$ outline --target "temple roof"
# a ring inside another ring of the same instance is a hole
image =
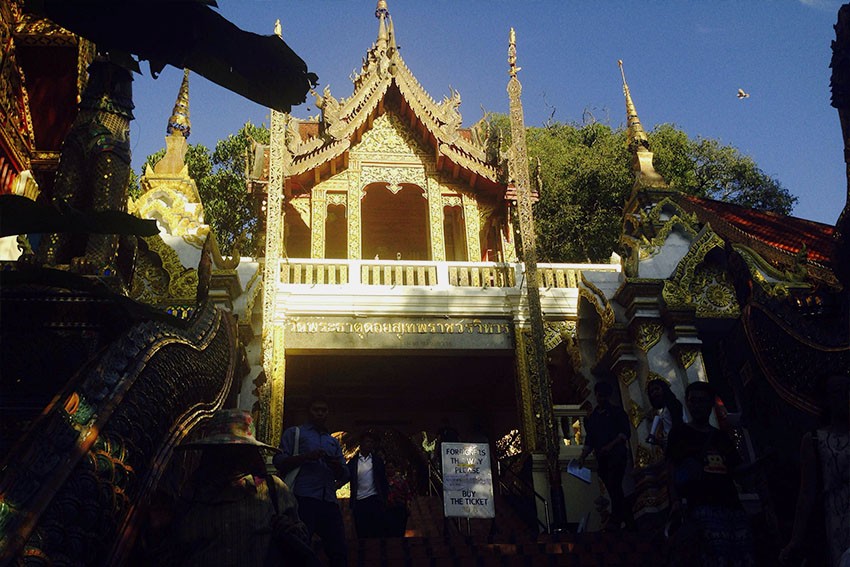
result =
[[[357,143],[376,117],[389,110],[396,114],[426,145],[433,149],[437,162],[437,168],[474,185],[482,182],[493,190],[501,187],[499,166],[488,161],[483,143],[474,141],[475,133],[460,128],[462,119],[458,108],[461,102],[460,94],[453,90],[439,102],[435,101],[419,83],[405,63],[396,44],[394,26],[385,5],[380,4],[376,14],[379,20],[378,38],[367,51],[360,70],[352,76],[354,91],[348,98],[336,99],[326,86],[321,94],[314,92],[317,107],[322,111],[319,120],[295,121],[289,131],[299,136],[291,136],[287,144],[292,160],[287,172],[290,178],[302,177],[306,185],[310,183],[307,173],[341,156]]]
[[[832,269],[832,261],[835,251],[834,226],[791,216],[756,210],[725,202],[676,193],[676,200],[685,210],[696,214],[700,221],[709,223],[714,231],[731,242],[748,246],[758,252],[771,263],[786,266],[799,256],[805,258],[811,275],[831,283],[836,282]]]

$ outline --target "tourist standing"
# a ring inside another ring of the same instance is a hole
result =
[[[669,475],[669,489],[672,517],[681,517],[683,522],[680,534],[687,533],[691,544],[678,547],[697,556],[700,565],[732,565],[744,567],[755,565],[753,536],[746,514],[741,506],[732,475],[743,472],[742,461],[732,440],[723,432],[710,425],[709,419],[715,403],[715,395],[712,387],[706,382],[694,382],[687,387],[685,398],[691,418],[690,422],[674,426],[668,437],[666,452]],[[690,564],[691,559],[673,556],[674,565]]]
[[[339,442],[330,433],[326,426],[329,409],[328,401],[321,397],[314,397],[308,405],[309,417],[306,424],[285,429],[281,441],[281,453],[274,457],[273,463],[281,473],[289,477],[296,472],[291,488],[297,499],[299,514],[310,534],[318,534],[332,566],[347,565],[347,552],[344,526],[335,491],[348,480],[349,475]]]
[[[628,458],[627,442],[630,436],[630,425],[628,417],[622,408],[613,405],[610,401],[613,393],[613,387],[608,382],[597,382],[594,389],[598,405],[585,420],[586,440],[579,461],[579,466],[583,467],[587,457],[591,452],[595,453],[598,465],[598,473],[611,499],[611,515],[605,527],[608,530],[618,530],[624,519],[628,520],[625,508],[625,497],[622,485]]]
[[[391,537],[404,537],[410,512],[410,504],[413,498],[413,493],[405,474],[395,461],[387,461],[387,474],[389,487],[388,491],[386,515],[386,534]]]
[[[678,400],[667,382],[660,379],[656,379],[649,382],[647,386],[647,395],[655,414],[650,425],[650,432],[646,440],[650,444],[665,446],[667,437],[674,426],[681,425],[684,421],[684,409],[682,403]]]
[[[165,544],[151,559],[156,564],[207,567],[223,566],[258,567],[272,564],[286,566],[315,565],[316,559],[311,549],[306,526],[299,520],[296,500],[283,482],[276,476],[267,474],[260,450],[278,451],[256,440],[251,413],[240,410],[223,410],[215,413],[206,425],[202,438],[180,445],[180,449],[201,449],[202,453],[199,467],[178,500],[173,524],[166,529]]]
[[[795,559],[806,559],[811,563],[817,554],[823,563],[836,567],[850,564],[850,490],[850,377],[843,375],[827,376],[824,384],[825,390],[828,425],[803,436],[800,449],[801,468],[800,489],[791,539],[779,556],[782,565],[791,565]],[[825,533],[813,535],[810,525],[822,520],[813,516],[817,507],[823,515],[822,522]],[[811,544],[812,539],[817,542],[826,542],[826,548],[815,549]]]
[[[387,477],[384,461],[374,451],[378,440],[373,432],[367,431],[361,436],[359,450],[347,463],[351,486],[349,504],[352,511],[356,531],[358,538],[371,538],[384,536],[384,514],[388,490]]]

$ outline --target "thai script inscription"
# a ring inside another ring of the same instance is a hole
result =
[[[355,334],[359,335],[372,334],[389,334],[394,335],[417,334],[477,334],[481,335],[510,334],[512,328],[508,323],[498,322],[486,322],[476,319],[469,321],[447,322],[383,322],[373,321],[369,322],[333,321],[316,320],[304,321],[290,318],[287,322],[287,332],[304,334],[327,333]]]

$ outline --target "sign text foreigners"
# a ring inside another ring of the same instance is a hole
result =
[[[443,470],[444,512],[446,517],[493,518],[495,514],[493,499],[493,487],[489,445],[485,443],[441,443],[442,472]]]

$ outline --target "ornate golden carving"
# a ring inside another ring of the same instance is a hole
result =
[[[346,193],[327,193],[326,198],[327,205],[347,206],[347,202],[348,198]]]
[[[575,335],[576,329],[576,321],[544,321],[544,346],[547,351],[551,351],[563,342],[568,341]]]
[[[607,344],[604,338],[609,329],[614,325],[615,319],[615,315],[610,303],[602,291],[586,278],[582,272],[580,277],[581,285],[578,286],[579,296],[586,298],[599,316],[600,320],[596,338],[597,347],[596,356],[597,360],[601,359],[607,349]]]
[[[268,381],[274,381],[276,371],[282,370],[283,365],[276,362],[275,353],[279,350],[278,358],[283,356],[283,333],[275,334],[272,325],[274,319],[276,290],[277,284],[280,280],[280,263],[283,246],[283,191],[286,172],[285,167],[288,155],[285,145],[287,119],[285,114],[271,109],[269,161],[269,181],[267,191],[267,205],[265,265],[263,271],[263,315],[262,340],[263,368]],[[262,413],[270,416],[269,420],[274,424],[276,408],[280,407],[280,415],[282,420],[282,390],[280,399],[275,397],[276,391],[269,388],[269,398],[261,398]],[[270,441],[281,433],[273,427],[266,430]]]
[[[512,229],[508,223],[508,226],[499,230],[501,241],[503,258],[502,259],[503,262],[514,263],[518,261],[515,244],[515,240],[510,240],[506,237],[508,233],[512,233]]]
[[[723,248],[724,241],[710,229],[706,229],[678,265],[670,279],[664,282],[661,295],[669,308],[694,308],[698,317],[737,317],[740,313],[735,292],[726,272],[718,267],[702,264],[706,256],[713,248]]]
[[[635,463],[637,468],[642,469],[648,467],[652,462],[652,454],[650,450],[646,447],[644,445],[638,444],[637,448],[635,452]]]
[[[629,410],[628,412],[630,421],[634,429],[637,429],[643,420],[645,416],[645,412],[637,402],[633,400],[629,400]]]
[[[411,132],[408,126],[392,113],[387,113],[378,117],[373,121],[372,128],[364,133],[360,143],[351,150],[359,153],[364,161],[378,160],[383,161],[397,161],[399,157],[416,158],[416,162],[421,161],[422,157],[431,156],[433,152],[427,150]]]
[[[680,348],[677,352],[679,362],[683,369],[687,369],[695,362],[700,353],[699,349],[695,348]]]
[[[638,348],[644,352],[649,352],[660,340],[663,335],[664,328],[662,324],[657,322],[646,322],[639,325],[636,332],[635,343]]]
[[[275,325],[272,331],[273,341],[273,360],[271,366],[271,372],[266,375],[269,381],[270,396],[268,412],[268,427],[269,437],[266,442],[274,447],[279,445],[283,429],[283,422],[285,375],[285,354],[284,329],[282,325]]]
[[[478,261],[481,257],[481,250],[480,235],[481,229],[479,222],[478,206],[476,200],[465,193],[461,193],[461,198],[463,209],[464,226],[466,231],[467,253],[467,257],[469,261]]]
[[[647,380],[647,384],[651,382],[656,380],[660,380],[668,384],[669,386],[670,382],[665,377],[655,372],[651,371],[648,373]]]
[[[461,207],[462,204],[460,195],[442,195],[441,198],[442,206],[444,207],[448,206],[449,207]]]
[[[131,297],[143,302],[153,304],[171,300],[190,301],[195,302],[198,286],[198,273],[196,269],[183,266],[176,252],[165,243],[160,236],[156,235],[151,237],[142,237],[148,247],[148,253],[156,256],[159,260],[159,266],[156,262],[146,259],[140,262],[140,267],[136,270],[131,286]]]
[[[361,190],[359,166],[358,162],[352,160],[348,175],[347,211],[348,215],[347,223],[348,229],[348,257],[351,259],[361,259]]]
[[[312,220],[311,227],[311,258],[324,258],[325,248],[325,236],[327,209],[324,190],[315,187],[312,192],[310,200],[311,206],[311,216]]]
[[[425,168],[421,166],[397,166],[391,165],[373,166],[363,166],[361,170],[361,183],[364,188],[372,183],[387,183],[391,193],[396,194],[401,190],[401,183],[412,184],[424,189],[426,184]]]
[[[623,367],[619,372],[618,376],[623,385],[627,387],[633,383],[637,378],[637,373],[635,369],[631,367]]]
[[[523,428],[522,435],[525,451],[536,451],[539,446],[534,409],[531,383],[533,378],[530,369],[531,362],[528,358],[528,351],[527,344],[531,339],[529,330],[516,327],[515,332],[516,347],[515,354],[518,388],[518,400]]]
[[[428,177],[427,182],[427,196],[429,208],[430,242],[431,240],[431,259],[434,261],[445,261],[444,227],[443,223],[444,219],[441,196],[442,194],[440,183],[435,177]]]
[[[296,211],[301,219],[307,227],[312,227],[312,218],[311,211],[312,213],[311,196],[309,195],[304,195],[289,200],[288,202]]]
[[[811,287],[806,282],[796,282],[788,281],[786,274],[779,271],[762,258],[760,254],[749,248],[743,245],[733,244],[733,248],[741,257],[744,261],[754,281],[770,296],[776,298],[782,298],[788,295],[790,289],[805,289]]]

